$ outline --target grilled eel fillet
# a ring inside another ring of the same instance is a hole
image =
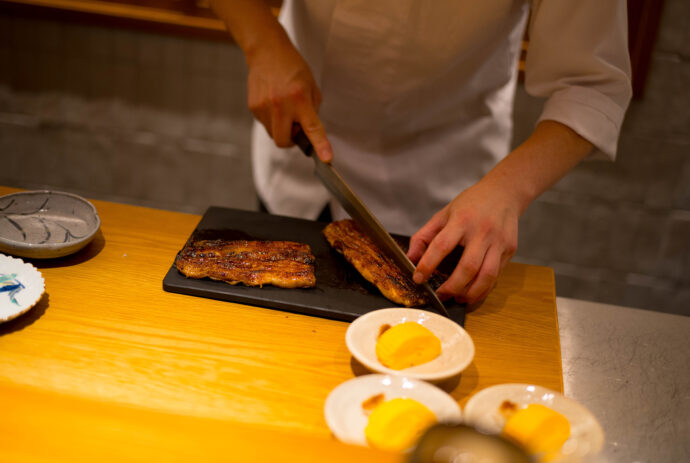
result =
[[[190,278],[200,279],[205,277],[226,282],[232,285],[241,284],[248,286],[272,285],[284,288],[299,288],[314,287],[316,283],[314,268],[315,259],[308,245],[290,241],[203,240],[188,242],[176,257],[176,266],[181,273]]]
[[[376,286],[386,298],[396,303],[409,307],[416,307],[423,306],[428,302],[426,294],[387,256],[380,251],[370,238],[360,231],[353,220],[347,219],[330,223],[323,231],[326,238],[332,247],[344,255],[345,259],[356,268],[365,279]],[[433,280],[437,280],[442,275],[438,274]]]

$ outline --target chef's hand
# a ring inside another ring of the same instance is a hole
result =
[[[420,283],[427,280],[439,263],[453,250],[459,245],[465,247],[460,260],[449,278],[438,288],[437,293],[441,300],[452,298],[459,302],[474,303],[484,299],[494,287],[500,271],[515,253],[517,246],[518,219],[521,212],[520,208],[507,192],[480,182],[464,191],[428,221],[411,239],[408,257],[418,266],[414,276],[415,282]]]
[[[486,297],[493,287],[500,271],[514,254],[517,246],[518,219],[531,202],[592,152],[594,145],[567,126],[557,121],[542,120],[529,137],[484,176],[478,183],[464,191],[439,212],[412,237],[408,257],[418,265],[414,278],[416,282],[424,282],[447,254],[459,245],[465,247],[462,256],[451,276],[438,288],[437,293],[441,299],[455,298],[459,302],[474,303]]]
[[[265,47],[248,57],[249,72],[248,81],[248,102],[250,110],[263,125],[279,147],[288,147],[293,145],[293,124],[299,124],[321,160],[329,163],[332,159],[332,149],[317,113],[321,100],[321,93],[307,64],[288,39],[277,46]]]
[[[288,147],[293,145],[293,126],[299,124],[310,141],[320,159],[329,163],[332,158],[332,149],[317,113],[321,100],[321,93],[306,62],[292,44],[287,34],[278,21],[271,8],[280,7],[280,2],[265,0],[211,0],[211,5],[215,13],[227,26],[233,37],[244,53],[249,68],[248,83],[248,106],[255,116],[263,125],[279,147]]]

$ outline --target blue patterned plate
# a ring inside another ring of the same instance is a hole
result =
[[[32,265],[24,262],[20,259],[0,254],[0,322],[11,320],[26,312],[34,306],[41,298],[45,289],[45,285],[44,280],[40,272]]]
[[[64,256],[80,250],[90,242],[100,227],[100,219],[94,206],[87,200],[77,195],[54,191],[29,191],[0,196],[0,252],[28,258],[52,258]]]

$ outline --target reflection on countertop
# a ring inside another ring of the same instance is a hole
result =
[[[690,317],[662,313],[564,298],[557,298],[565,393],[590,409],[599,420],[606,434],[606,443],[601,456],[605,462],[671,462],[690,461],[690,352]]]

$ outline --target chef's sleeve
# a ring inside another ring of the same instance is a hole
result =
[[[625,0],[533,0],[528,33],[529,41],[525,66],[525,89],[532,96],[547,98],[539,120],[552,120],[565,124],[596,147],[593,156],[615,159],[618,139],[625,112],[632,96],[630,61],[628,50],[627,23],[627,8]]]

